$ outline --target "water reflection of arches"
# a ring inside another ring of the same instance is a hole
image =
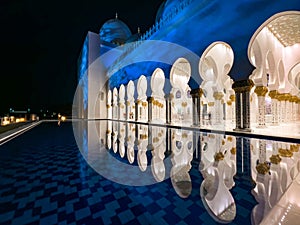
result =
[[[251,158],[252,178],[256,185],[252,192],[253,195],[258,203],[252,210],[251,220],[253,224],[260,224],[262,221],[276,205],[296,176],[294,175],[299,173],[299,146],[289,143],[282,142],[251,139]]]
[[[187,198],[191,194],[192,188],[192,181],[189,172],[191,168],[191,162],[193,158],[193,131],[188,131],[176,129],[171,129],[171,136],[172,154],[171,159],[172,163],[171,174],[171,179],[172,185],[174,189],[179,196],[183,198]]]
[[[202,140],[203,146],[201,153],[202,158],[199,167],[199,169],[204,178],[204,179],[200,187],[200,194],[203,204],[212,218],[218,222],[227,223],[233,221],[236,215],[236,208],[235,201],[230,191],[229,191],[234,185],[233,177],[236,171],[235,152],[235,143],[232,136],[225,139],[219,134],[208,134],[207,136],[203,136]]]
[[[164,161],[165,157],[166,145],[166,129],[165,127],[161,127],[151,126],[151,140],[152,152],[151,167],[152,173],[156,181],[160,182],[164,180],[166,171],[165,170],[165,166]]]
[[[141,171],[146,171],[148,163],[147,155],[148,137],[149,139],[148,132],[148,127],[147,125],[137,124],[137,149],[138,147],[137,160],[138,164]]]
[[[127,158],[130,164],[132,164],[134,162],[135,156],[134,143],[135,145],[135,138],[136,124],[132,123],[127,123],[127,143]]]

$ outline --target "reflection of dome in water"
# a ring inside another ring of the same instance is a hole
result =
[[[99,33],[100,35],[100,39],[107,42],[114,43],[122,44],[125,43],[128,38],[131,37],[132,34],[130,30],[126,24],[117,18],[117,15],[115,19],[111,19],[104,23],[101,28]]]

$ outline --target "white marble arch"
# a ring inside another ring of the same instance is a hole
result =
[[[117,120],[118,118],[119,120],[119,113],[118,98],[118,92],[117,88],[114,88],[113,91],[113,99],[112,114],[112,118]]]
[[[122,84],[119,89],[119,120],[126,120],[126,112],[125,97],[125,86]]]
[[[153,73],[151,79],[151,85],[152,95],[151,93],[152,101],[152,111],[151,109],[152,115],[150,116],[148,115],[151,120],[150,122],[157,123],[165,123],[166,121],[166,109],[165,94],[163,88],[164,88],[165,80],[165,76],[163,70],[159,68],[156,68]]]
[[[291,94],[300,97],[300,62],[296,64],[290,69],[288,76],[289,81],[292,85]]]
[[[134,121],[135,119],[135,101],[134,96],[135,88],[134,84],[132,80],[130,80],[127,86],[127,120],[130,121]]]
[[[300,47],[299,38],[300,11],[285,11],[273,15],[264,22],[254,33],[250,40],[248,47],[248,57],[250,62],[255,68],[249,78],[254,81],[255,87],[263,87],[269,90],[269,95],[272,99],[271,103],[272,107],[272,125],[280,125],[280,123],[290,122],[292,112],[291,111],[291,104],[282,99],[278,102],[278,92],[282,94],[291,94],[293,86],[288,78],[288,74],[293,65],[300,62]],[[264,112],[265,104],[265,92],[260,93],[260,89],[257,89],[258,99],[259,100],[257,108],[252,109],[259,113],[259,126],[264,128],[265,118]]]
[[[137,87],[138,98],[137,96],[137,105],[138,109],[137,111],[136,120],[140,122],[148,122],[148,105],[146,91],[147,93],[147,80],[145,76],[143,75],[142,74],[138,80]]]
[[[192,188],[192,183],[191,178],[189,174],[191,167],[191,162],[193,158],[193,131],[184,130],[180,129],[171,129],[172,144],[171,142],[172,148],[172,154],[171,156],[172,166],[170,174],[171,178],[172,185],[177,194],[182,198],[187,198],[191,194]]]
[[[288,76],[290,84],[291,82],[292,87],[291,91],[291,95],[296,97],[300,98],[300,62],[299,62],[290,69]],[[297,101],[292,101],[291,106],[291,112],[292,116],[291,120],[294,121],[299,121],[300,119],[299,112],[299,103],[295,102]]]
[[[107,94],[107,119],[112,119],[112,93],[110,89]]]
[[[232,92],[232,81],[228,74],[233,64],[234,57],[232,48],[226,42],[217,41],[208,46],[201,56],[199,63],[199,72],[201,77],[203,81],[200,87],[205,91],[206,95],[206,100],[209,106],[208,110],[211,114],[212,123],[215,125],[221,125],[224,123],[223,118],[224,118],[223,111],[223,105],[228,99],[224,99],[224,97],[229,98],[229,95],[225,96],[224,90]]]
[[[172,88],[170,93],[171,95],[171,123],[176,124],[182,125],[183,124],[188,125],[192,125],[192,99],[190,93],[191,89],[188,84],[191,76],[191,68],[190,64],[187,59],[183,58],[178,58],[174,63],[171,69],[170,74],[170,81]]]

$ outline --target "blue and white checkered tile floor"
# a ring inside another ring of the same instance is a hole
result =
[[[203,205],[200,196],[200,185],[203,179],[198,169],[199,161],[193,161],[190,173],[193,183],[192,195],[185,199],[180,198],[172,187],[170,180],[148,186],[138,187],[125,186],[108,180],[100,176],[88,165],[79,152],[75,141],[70,123],[64,123],[59,127],[52,123],[44,123],[0,147],[0,224],[99,224],[218,224],[210,216]],[[231,191],[236,201],[237,207],[237,215],[232,224],[250,224],[251,210],[257,204],[250,193],[252,183],[245,179],[235,179],[236,185]]]

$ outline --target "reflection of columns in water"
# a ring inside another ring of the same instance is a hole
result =
[[[261,140],[260,138],[259,143],[259,161],[260,163],[264,163],[266,160],[266,142],[265,140]]]
[[[265,95],[267,94],[268,90],[268,88],[264,86],[259,86],[255,88],[254,92],[257,94],[258,98],[258,127],[264,127],[266,126],[265,121]]]
[[[269,96],[271,97],[271,105],[272,121],[272,125],[278,125],[279,120],[278,105],[278,101],[277,97],[278,93],[277,90],[273,90],[269,92]]]
[[[218,125],[222,123],[223,117],[223,110],[221,101],[224,95],[222,92],[214,92],[213,98],[214,96],[215,100],[215,124],[219,124]]]
[[[236,165],[237,171],[236,175],[239,177],[242,177],[247,180],[252,180],[251,173],[251,157],[250,142],[250,138],[236,137]]]

